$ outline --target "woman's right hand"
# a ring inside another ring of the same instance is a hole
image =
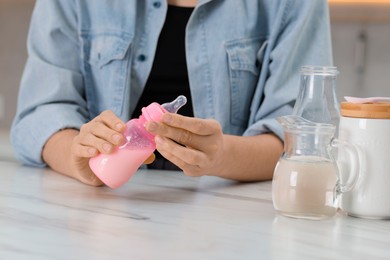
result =
[[[54,134],[47,142],[43,150],[43,160],[54,170],[66,175],[74,178],[86,184],[94,186],[100,186],[104,184],[98,178],[89,167],[89,159],[101,153],[108,154],[114,151],[115,147],[121,145],[125,142],[125,138],[122,133],[125,129],[125,125],[112,111],[106,110],[92,120],[81,127],[80,131],[73,129],[65,129]],[[153,154],[143,163],[147,164],[154,161],[155,155]]]
[[[105,154],[109,154],[114,151],[115,147],[121,145],[126,141],[122,133],[125,128],[125,124],[110,110],[106,110],[92,120],[81,127],[79,132],[73,139],[71,147],[71,167],[74,174],[74,177],[84,183],[95,186],[98,186],[103,184],[92,171],[89,166],[89,159],[101,153]]]

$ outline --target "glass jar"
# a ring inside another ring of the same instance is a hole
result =
[[[336,80],[339,73],[336,67],[330,66],[310,66],[309,65],[301,67],[300,89],[292,114],[303,118],[313,122],[331,124],[336,126],[336,134],[338,130],[340,116],[340,112],[335,90],[336,88]]]

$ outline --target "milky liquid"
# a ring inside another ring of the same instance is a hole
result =
[[[100,154],[95,157],[90,159],[89,163],[91,168],[99,179],[103,182],[108,186],[112,188],[116,188],[122,185],[129,180],[138,169],[141,164],[149,157],[154,150],[154,147],[148,148],[144,147],[139,149],[118,149],[111,154]]]
[[[282,214],[287,216],[294,217],[314,219],[318,219],[333,216],[336,212],[336,208],[334,204],[334,189],[336,185],[337,177],[337,169],[335,164],[325,159],[313,156],[298,156],[288,159],[280,159],[275,169],[272,191],[274,208]]]

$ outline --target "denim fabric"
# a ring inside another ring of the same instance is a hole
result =
[[[151,69],[158,39],[167,11],[167,2],[162,0],[37,0],[33,13],[28,39],[28,57],[21,83],[17,111],[11,133],[11,138],[17,157],[25,164],[36,166],[46,166],[41,158],[42,147],[51,135],[63,128],[78,128],[105,110],[110,109],[124,121],[128,120],[140,97]],[[186,53],[193,106],[195,117],[213,118],[219,121],[225,134],[242,135],[255,135],[271,132],[282,138],[282,130],[274,117],[291,113],[299,88],[299,70],[302,65],[332,65],[332,56],[328,7],[326,0],[199,0],[186,28]]]

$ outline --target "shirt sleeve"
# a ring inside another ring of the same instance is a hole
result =
[[[23,163],[32,166],[46,166],[41,157],[43,147],[49,138],[58,131],[65,128],[78,128],[88,120],[88,115],[84,92],[83,78],[80,69],[80,51],[77,32],[76,17],[73,7],[73,1],[63,0],[37,0],[34,9],[30,26],[27,45],[28,51],[28,57],[23,74],[20,86],[16,115],[11,128],[11,141],[13,145],[16,157]]]
[[[302,65],[332,66],[333,63],[330,28],[330,23],[328,5],[326,0],[310,1],[301,0],[297,1],[288,0],[283,2],[283,6],[279,10],[271,24],[272,26],[270,35],[265,53],[258,85],[251,107],[251,113],[249,121],[249,126],[243,135],[256,135],[269,132],[276,134],[279,138],[283,140],[283,132],[281,127],[277,122],[275,118],[283,115],[291,114],[299,89],[299,83],[300,69]]]

